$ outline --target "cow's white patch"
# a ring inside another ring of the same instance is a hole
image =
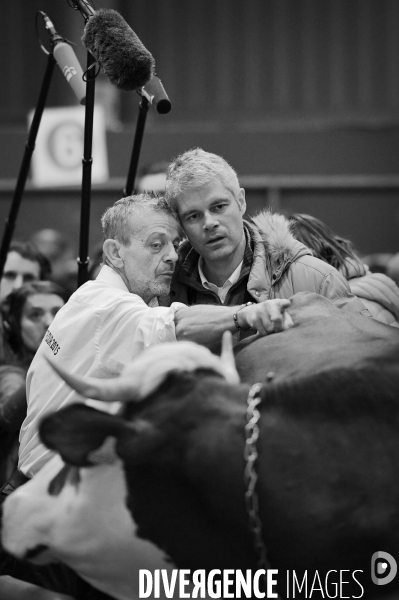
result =
[[[4,503],[2,542],[6,550],[20,559],[30,550],[43,546],[49,548],[39,556],[37,562],[59,561],[69,566],[93,586],[118,600],[137,600],[139,596],[139,570],[143,568],[148,570],[165,569],[169,572],[175,567],[160,549],[152,543],[137,536],[137,527],[126,505],[127,487],[121,461],[79,469],[81,481],[78,487],[67,482],[58,495],[50,495],[48,491],[49,483],[65,465],[62,459],[57,455],[39,471],[34,478],[11,494]],[[165,600],[165,595],[161,594],[160,598]]]

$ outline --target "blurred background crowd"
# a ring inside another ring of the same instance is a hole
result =
[[[246,192],[249,216],[266,207],[291,217],[294,233],[320,257],[338,268],[352,283],[352,291],[364,298],[364,283],[371,272],[389,277],[388,293],[393,324],[399,321],[399,302],[395,283],[399,282],[399,4],[393,0],[171,0],[96,0],[95,7],[113,8],[121,14],[155,57],[157,71],[172,102],[170,114],[148,113],[135,189],[162,192],[167,165],[177,154],[196,146],[221,155],[234,167]],[[10,462],[1,466],[0,483],[6,480],[13,467],[13,451],[23,409],[24,381],[27,368],[52,318],[76,288],[80,213],[83,128],[75,125],[76,99],[58,68],[53,77],[32,166],[0,286],[2,343],[0,350],[0,421],[9,425],[0,440]],[[49,15],[59,33],[76,44],[75,52],[85,71],[86,53],[80,41],[85,22],[66,0],[3,0],[0,62],[3,84],[0,90],[0,223],[7,218],[27,136],[29,112],[34,110],[47,62],[38,42],[47,43],[46,32],[39,24],[35,30],[35,15],[40,9]],[[120,92],[100,74],[96,81],[96,114],[102,114],[103,154],[94,143],[92,159],[102,162],[99,177],[92,177],[89,278],[95,278],[102,260],[100,217],[106,208],[123,195],[141,98],[135,93]]]

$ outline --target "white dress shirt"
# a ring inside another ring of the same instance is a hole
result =
[[[101,378],[116,378],[125,366],[130,363],[138,351],[152,345],[176,340],[174,316],[177,309],[186,305],[174,302],[170,307],[159,307],[151,308],[137,295],[129,292],[121,277],[108,266],[104,266],[95,281],[88,281],[74,293],[64,307],[58,312],[46,334],[32,362],[27,375],[27,416],[22,425],[20,436],[19,469],[27,476],[32,477],[54,454],[41,443],[38,434],[38,423],[43,416],[73,402],[82,402],[83,398],[71,389],[55,372],[49,364],[48,360],[58,363],[70,372],[83,376]],[[111,405],[104,405],[105,410]]]

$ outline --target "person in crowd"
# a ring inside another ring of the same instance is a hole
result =
[[[7,364],[17,364],[27,370],[50,324],[59,310],[68,300],[68,294],[64,288],[50,281],[35,281],[25,284],[12,292],[2,303],[1,309],[9,354],[6,358]]]
[[[54,411],[80,398],[59,378],[48,362],[60,365],[69,372],[88,378],[93,377],[108,379],[119,375],[124,367],[129,364],[139,351],[151,345],[183,339],[192,340],[210,347],[219,343],[224,332],[250,328],[261,335],[281,331],[291,325],[289,316],[285,312],[290,302],[284,299],[267,301],[246,306],[202,306],[188,307],[181,303],[174,303],[169,307],[158,307],[158,298],[168,294],[176,260],[181,233],[177,217],[164,198],[147,193],[121,199],[106,211],[102,218],[104,240],[103,247],[105,263],[95,281],[88,281],[77,290],[56,316],[33,360],[27,376],[27,393],[28,411],[20,433],[19,469],[28,477],[32,477],[51,457],[52,453],[40,443],[37,428],[38,422],[47,412]]]
[[[19,288],[25,283],[35,281],[48,279],[51,272],[51,266],[47,258],[30,242],[13,242],[10,246],[7,255],[0,283],[0,303],[14,290]],[[6,360],[5,356],[7,351],[3,323],[0,313],[0,364],[4,364]]]
[[[374,318],[387,324],[399,327],[399,289],[393,280],[383,273],[372,273],[367,266],[361,262],[354,250],[351,242],[337,235],[322,221],[308,214],[293,214],[290,218],[296,237],[311,249],[316,257],[335,267],[348,281],[352,292],[358,296],[369,310]]]
[[[46,228],[37,231],[31,236],[30,240],[49,261],[51,265],[51,280],[57,283],[67,290],[71,293],[76,290],[77,284],[77,273],[78,269],[76,257],[73,252],[71,243],[67,236],[58,230],[50,228]]]
[[[222,157],[197,148],[181,155],[170,164],[166,184],[166,199],[177,212],[183,229],[188,239],[179,246],[179,260],[172,281],[169,302],[183,302],[189,305],[204,304],[220,304],[229,305],[275,298],[288,298],[300,291],[316,292],[328,298],[338,307],[370,316],[369,312],[359,299],[351,293],[347,281],[335,268],[314,257],[309,249],[293,237],[288,222],[284,216],[265,211],[248,221],[243,219],[246,208],[245,190],[240,187],[236,172]]]
[[[0,468],[0,486],[10,477],[17,467],[18,445],[18,436],[21,425],[26,415],[26,374],[34,355],[55,315],[68,299],[66,291],[55,283],[46,281],[36,281],[22,285],[11,293],[1,305],[8,351],[6,357],[7,364],[0,367],[0,431],[1,445]]]
[[[51,266],[49,260],[37,249],[35,245],[29,242],[13,242],[10,246],[7,255],[0,284],[0,301],[2,301],[14,290],[20,287],[25,283],[40,280],[47,280],[51,273]]]
[[[154,162],[146,165],[140,170],[136,185],[136,189],[137,193],[150,192],[164,194],[165,188],[166,176],[169,163],[164,161]]]
[[[387,266],[389,261],[392,257],[392,253],[388,253],[376,252],[378,253],[373,253],[366,255],[361,255],[361,262],[368,267],[371,272],[388,274],[387,271]]]

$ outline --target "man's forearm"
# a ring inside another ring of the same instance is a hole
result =
[[[286,311],[290,304],[288,299],[275,299],[257,303],[250,303],[246,305],[226,307],[227,306],[198,305],[176,309],[175,317],[176,336],[178,340],[189,340],[202,344],[211,348],[220,342],[222,336],[225,331],[237,332],[237,328],[242,329],[250,328],[262,335],[266,335],[287,329],[293,325],[291,318]],[[236,313],[236,319],[233,318]]]
[[[237,329],[234,323],[233,316],[237,311],[237,306],[231,306],[196,305],[184,308],[180,308],[175,312],[176,334],[177,340],[187,340],[196,342],[203,345],[211,347],[220,341],[224,331],[228,330],[234,333]]]

